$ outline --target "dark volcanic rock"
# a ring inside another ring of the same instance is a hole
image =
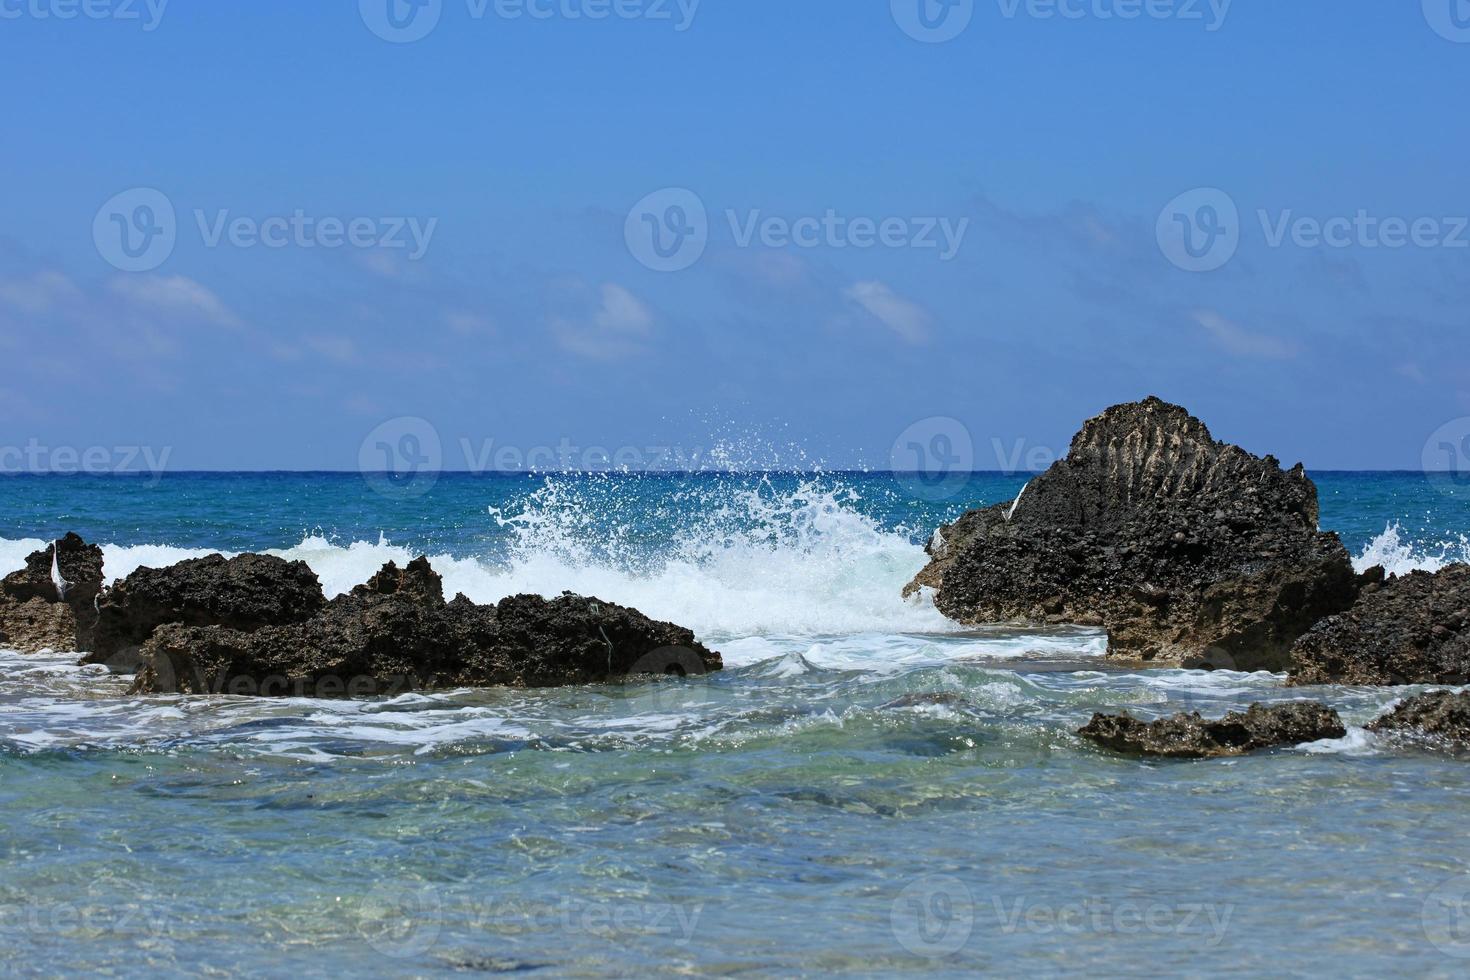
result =
[[[27,653],[42,650],[72,651],[89,649],[97,616],[94,604],[103,581],[101,548],[87,543],[75,533],[68,533],[62,539],[29,555],[24,568],[6,576],[0,584],[0,633],[5,636],[4,644]]]
[[[256,695],[366,696],[415,690],[500,685],[530,687],[596,682],[641,673],[698,674],[721,668],[720,656],[699,644],[688,629],[652,620],[632,609],[568,594],[549,600],[536,596],[510,596],[494,606],[477,605],[461,595],[445,604],[438,577],[423,558],[400,570],[390,564],[365,585],[334,599],[310,621],[243,632],[226,628],[172,625],[159,629],[143,649],[144,664],[133,689],[142,693],[226,693]]]
[[[1292,684],[1352,684],[1357,685],[1470,684],[1470,565],[1453,565],[1435,573],[1417,571],[1387,580],[1375,588],[1366,589],[1352,609],[1322,620],[1297,641],[1293,649]]]
[[[391,560],[365,583],[354,588],[351,593],[358,596],[387,595],[401,594],[414,596],[433,604],[443,603],[442,576],[433,570],[426,557],[420,556],[401,570]]]
[[[136,668],[136,651],[161,625],[220,626],[247,633],[268,626],[301,622],[318,613],[326,602],[315,573],[302,561],[289,562],[274,556],[244,554],[228,560],[217,554],[158,569],[142,567],[108,589],[100,598],[98,619],[92,651],[83,663],[107,663],[124,672]]]
[[[1111,657],[1164,664],[1285,670],[1292,643],[1319,619],[1348,608],[1360,586],[1338,536],[1318,531],[1317,489],[1299,465],[1285,472],[1271,456],[1261,458],[1213,439],[1204,425],[1182,408],[1151,398],[1111,408],[1084,424],[1064,458],[1027,486],[1017,502],[971,511],[937,532],[928,549],[932,559],[905,591],[932,586],[939,610],[967,624],[1010,622],[1032,625],[1067,623],[1102,626],[1109,632]]]
[[[1470,748],[1470,694],[1447,691],[1434,691],[1407,699],[1392,710],[1370,723],[1367,728],[1373,732],[1402,734],[1434,742],[1445,743],[1457,748]]]
[[[71,607],[64,603],[35,598],[21,601],[0,595],[0,646],[26,653],[36,653],[43,650],[72,651],[77,648],[77,619]]]
[[[1154,722],[1143,722],[1127,714],[1115,715],[1096,714],[1078,734],[1108,749],[1127,754],[1181,758],[1199,758],[1237,755],[1277,745],[1292,745],[1344,736],[1346,731],[1337,713],[1319,702],[1303,702],[1270,706],[1252,705],[1245,713],[1231,712],[1218,721],[1205,720],[1197,713],[1182,713]]]

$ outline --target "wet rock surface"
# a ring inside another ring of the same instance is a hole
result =
[[[217,693],[262,696],[369,696],[419,690],[485,686],[538,687],[598,682],[640,673],[696,674],[721,669],[721,658],[696,641],[691,631],[600,600],[566,594],[550,600],[537,596],[512,596],[495,605],[478,605],[461,595],[445,603],[440,578],[423,558],[400,570],[391,562],[367,583],[334,599],[307,621],[244,632],[220,626],[165,625],[142,648],[142,667],[133,687],[136,693]]]
[[[43,649],[75,651],[91,647],[97,615],[94,604],[103,583],[101,548],[87,543],[75,533],[68,533],[63,538],[27,556],[24,568],[5,576],[0,583],[0,635],[5,646],[25,652],[37,652]]]
[[[1407,699],[1368,725],[1368,730],[1378,733],[1400,735],[1459,749],[1470,749],[1470,694],[1447,691],[1434,691]]]
[[[1103,747],[1124,754],[1176,758],[1203,758],[1239,755],[1275,746],[1292,745],[1345,736],[1346,731],[1337,712],[1320,703],[1302,702],[1270,706],[1253,705],[1245,712],[1231,712],[1218,720],[1206,720],[1198,713],[1179,713],[1169,718],[1151,722],[1141,721],[1126,713],[1115,715],[1097,713],[1077,734]]]
[[[124,673],[136,668],[138,650],[160,625],[175,624],[186,626],[219,626],[246,633],[268,626],[302,622],[319,612],[327,604],[317,577],[305,563],[260,554],[243,554],[227,560],[221,554],[188,560],[163,568],[140,568],[105,591],[100,598],[94,641],[82,663],[105,663]]]
[[[1272,456],[1262,458],[1213,439],[1205,425],[1182,408],[1153,398],[1111,408],[1083,425],[1066,456],[1027,486],[1018,500],[970,512],[937,532],[928,549],[932,560],[904,591],[930,586],[940,611],[961,623],[1075,624],[1101,626],[1109,632],[1111,657],[1156,664],[1286,670],[1293,642],[1320,619],[1350,607],[1360,589],[1347,552],[1335,534],[1318,532],[1317,490],[1300,466],[1284,471]]]
[[[1297,641],[1292,651],[1293,667],[1290,682],[1300,685],[1323,684],[1382,685],[1470,683],[1470,565],[1452,565],[1434,573],[1417,571],[1369,586],[1349,611],[1323,619]]]

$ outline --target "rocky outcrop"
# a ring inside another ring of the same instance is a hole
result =
[[[1324,705],[1312,701],[1269,706],[1253,705],[1244,713],[1232,712],[1217,720],[1205,720],[1197,713],[1179,713],[1169,718],[1151,722],[1143,722],[1126,713],[1115,715],[1097,713],[1077,734],[1105,748],[1131,755],[1180,758],[1201,758],[1239,755],[1266,748],[1343,737],[1346,731],[1337,713]]]
[[[123,673],[137,669],[139,650],[158,627],[168,624],[187,626],[219,626],[247,634],[263,627],[303,622],[319,612],[327,603],[316,576],[304,562],[257,554],[245,554],[229,559],[217,554],[157,569],[142,567],[110,587],[100,596],[94,641],[83,663],[104,663]]]
[[[1261,458],[1212,438],[1205,425],[1182,408],[1153,398],[1111,408],[1084,424],[1065,457],[1026,487],[1017,501],[969,512],[936,533],[928,548],[932,560],[904,591],[932,587],[937,608],[960,623],[1079,624],[1106,628],[1112,657],[1155,664],[1285,670],[1293,643],[1319,619],[1350,607],[1360,587],[1347,553],[1335,534],[1318,532],[1317,490],[1300,465],[1284,471],[1272,456]]]
[[[1370,731],[1387,734],[1404,736],[1457,749],[1470,749],[1470,694],[1447,691],[1434,691],[1407,699],[1367,726]]]
[[[423,558],[401,570],[390,563],[366,584],[334,599],[306,622],[260,628],[251,633],[220,626],[167,625],[157,630],[142,649],[143,665],[133,688],[138,693],[218,693],[260,696],[370,696],[416,690],[485,686],[536,687],[597,682],[639,673],[702,673],[721,668],[720,656],[700,645],[689,630],[650,619],[633,609],[568,594],[549,600],[536,596],[513,596],[495,605],[478,605],[461,595],[446,604],[439,577]]]
[[[75,533],[69,533],[61,539],[27,556],[25,567],[6,576],[0,583],[0,644],[24,652],[85,650],[91,646],[97,614],[94,605],[103,581],[101,548],[87,543]]]
[[[1324,619],[1298,640],[1293,649],[1291,683],[1300,685],[1321,684],[1385,685],[1470,683],[1470,565],[1453,565],[1434,573],[1417,571],[1366,587],[1358,602],[1350,610]]]

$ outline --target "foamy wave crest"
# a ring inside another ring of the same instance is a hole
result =
[[[1454,563],[1470,562],[1470,539],[1462,534],[1455,540],[1445,540],[1429,546],[1406,540],[1401,525],[1393,523],[1386,526],[1385,530],[1366,545],[1362,553],[1354,558],[1354,567],[1359,573],[1380,564],[1389,575],[1403,575],[1415,570],[1434,572]]]
[[[809,636],[871,632],[942,633],[956,629],[925,597],[904,601],[900,590],[927,558],[905,532],[886,530],[856,509],[857,493],[835,481],[815,478],[792,490],[777,490],[767,481],[735,481],[715,487],[697,483],[658,499],[643,498],[619,480],[566,480],[552,477],[507,511],[491,509],[483,555],[429,554],[432,564],[443,576],[447,596],[458,592],[485,604],[518,593],[558,594],[566,590],[636,607],[648,615],[688,625],[704,638],[781,634]],[[267,553],[305,561],[317,574],[329,597],[365,581],[387,561],[408,562],[419,552],[384,540],[343,544],[312,534],[293,547]],[[103,546],[105,575],[113,581],[144,565],[158,567],[212,552],[161,545]],[[22,566],[25,556],[48,542],[0,539],[0,574]]]

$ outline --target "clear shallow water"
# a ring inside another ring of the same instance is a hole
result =
[[[450,589],[487,602],[517,591],[594,593],[688,625],[725,654],[728,670],[705,678],[540,692],[466,691],[371,701],[127,698],[122,683],[65,655],[0,654],[0,926],[12,969],[335,974],[351,969],[409,976],[461,970],[539,974],[1020,972],[1462,973],[1470,947],[1458,901],[1470,892],[1466,764],[1384,744],[1358,727],[1407,691],[1395,689],[1286,690],[1276,674],[1117,671],[1100,661],[1104,639],[1091,631],[960,630],[897,592],[924,560],[919,541],[965,506],[1013,498],[1026,477],[977,476],[957,498],[932,504],[889,475],[613,478],[442,477],[427,497],[397,501],[372,492],[356,475],[167,475],[162,482],[99,478],[0,478],[0,570],[66,529],[104,543],[108,575],[215,550],[274,550],[310,561],[331,593],[365,580],[384,560],[429,552]],[[1210,713],[1295,697],[1324,697],[1352,726],[1345,740],[1227,762],[1144,764],[1100,755],[1071,734],[1094,710],[1125,708],[1150,716],[1192,709]],[[1414,474],[1319,474],[1324,526],[1339,530],[1361,564],[1383,561],[1400,571],[1466,557],[1467,498]]]

